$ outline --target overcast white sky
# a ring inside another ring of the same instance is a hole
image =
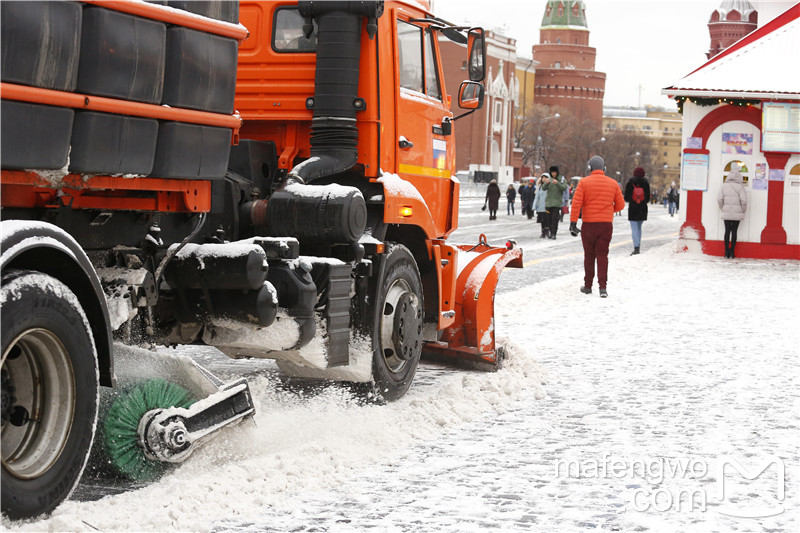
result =
[[[722,4],[722,0],[585,0],[590,45],[597,49],[597,70],[607,74],[604,105],[656,105],[674,107],[675,102],[660,94],[661,89],[674,83],[705,62],[710,40],[707,24],[712,11]],[[532,57],[531,47],[539,42],[539,30],[547,0],[433,0],[433,10],[439,16],[454,23],[468,23],[499,30],[506,35],[517,39],[517,54],[521,57]],[[750,1],[759,13],[759,27],[798,2],[780,0]],[[642,87],[640,102],[639,89],[640,83]]]

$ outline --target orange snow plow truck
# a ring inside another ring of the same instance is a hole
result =
[[[49,512],[73,491],[93,448],[106,452],[113,467],[136,479],[153,479],[159,465],[183,461],[197,444],[221,428],[254,414],[247,380],[224,383],[186,356],[127,348],[133,346],[208,345],[233,358],[270,358],[288,375],[353,382],[381,399],[394,400],[407,393],[422,355],[462,361],[490,370],[499,368],[504,354],[494,341],[494,291],[503,267],[522,267],[522,251],[514,246],[456,245],[446,242],[458,223],[459,182],[455,179],[454,120],[483,106],[486,57],[483,29],[456,27],[430,14],[426,1],[81,1],[0,3],[2,30],[2,250],[2,511],[13,519]],[[445,87],[438,40],[449,39],[463,44],[468,78],[458,87]]]

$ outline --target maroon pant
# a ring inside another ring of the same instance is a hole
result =
[[[607,283],[608,261],[608,252],[613,230],[613,223],[609,222],[584,222],[581,228],[581,234],[584,252],[585,287],[592,287],[595,271],[595,260],[597,263],[597,270],[598,284],[600,289],[605,289]]]

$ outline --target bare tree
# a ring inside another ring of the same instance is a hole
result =
[[[619,129],[615,130],[605,137],[602,137],[602,125],[596,122],[579,120],[570,112],[564,108],[539,105],[534,105],[532,112],[516,133],[518,144],[523,150],[523,164],[532,168],[535,174],[540,175],[546,172],[550,166],[556,165],[565,177],[584,176],[588,174],[587,161],[594,155],[601,155],[606,163],[606,175],[619,180],[624,186],[632,176],[634,168],[641,166],[646,169],[648,176],[655,176],[653,165],[657,155],[652,140],[645,135],[632,130]]]
[[[552,155],[557,148],[559,140],[563,135],[563,131],[568,127],[569,115],[564,108],[539,105],[534,105],[532,111],[518,132],[518,142],[523,151],[523,164],[533,169],[533,173],[540,175],[545,172]]]
[[[633,175],[633,170],[638,166],[644,167],[649,177],[655,174],[653,166],[656,156],[655,149],[652,139],[643,134],[633,130],[617,129],[607,135],[602,145],[602,152],[606,165],[606,175],[619,180],[623,187]]]

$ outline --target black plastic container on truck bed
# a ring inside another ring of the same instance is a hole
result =
[[[165,178],[204,179],[223,178],[226,174],[231,142],[231,129],[176,122],[160,122],[155,159],[151,176]]]
[[[228,114],[233,112],[236,80],[238,46],[236,40],[204,32],[181,27],[170,27],[167,36],[167,53],[163,103],[175,107],[183,107],[197,110]]]
[[[88,111],[78,111],[75,115],[73,127],[69,171],[75,172],[91,173],[149,175],[153,166],[158,130],[158,120]]]
[[[0,132],[0,160],[4,169],[47,169],[51,170],[60,169],[66,165],[69,152],[71,131],[73,123],[74,110],[67,108],[13,101],[3,100],[0,106]]]
[[[166,27],[165,23],[131,15],[99,7],[90,6],[84,8],[77,92],[88,94],[156,104],[160,104],[163,92],[166,49]]]
[[[82,20],[82,6],[74,2],[40,2],[2,1],[0,5],[0,79],[5,82],[56,90],[73,91],[76,86],[78,70]]]

